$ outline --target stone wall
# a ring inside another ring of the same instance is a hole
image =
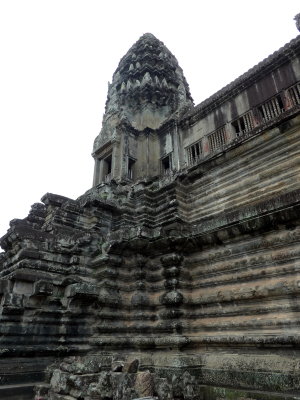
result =
[[[195,138],[202,140],[201,125],[209,113],[220,112],[230,96],[250,91],[254,78],[264,80],[269,68],[282,69],[276,80],[283,78],[287,59],[293,53],[292,67],[296,77],[295,56],[299,38],[280,52],[202,105],[186,112],[187,105],[191,106],[191,98],[184,78],[172,55],[167,65],[172,85],[160,89],[169,95],[168,112],[181,103],[176,118],[172,115],[158,131],[148,128],[138,134],[124,122],[111,124],[117,101],[130,101],[132,94],[129,83],[127,96],[117,74],[110,90],[102,133],[96,140],[95,155],[104,162],[109,150],[113,167],[109,181],[97,184],[76,200],[48,193],[31,210],[27,218],[11,221],[10,228],[0,243],[5,252],[0,254],[0,399],[17,399],[20,391],[24,392],[23,399],[33,397],[32,387],[38,383],[36,398],[53,400],[98,399],[106,386],[106,400],[129,400],[146,395],[166,399],[268,399],[298,398],[300,391],[299,349],[300,233],[299,225],[300,209],[300,128],[299,103],[290,104],[241,134],[231,135],[230,140],[217,142],[225,131],[208,140],[207,153],[200,154],[200,146],[187,153]],[[127,172],[127,156],[140,159],[136,162],[144,172],[133,179],[123,179]],[[150,47],[157,40],[147,34],[138,44],[147,69]],[[129,62],[135,53],[129,52],[119,65],[125,77],[135,74]],[[135,101],[146,92],[153,101],[153,87],[159,83],[147,78]],[[160,172],[159,160],[172,153],[173,168]],[[262,99],[258,96],[257,103],[245,102],[244,107],[256,107]],[[160,66],[162,55],[155,50],[155,58]],[[289,90],[287,77],[280,87]],[[173,93],[176,81],[180,87],[177,95]],[[147,113],[147,106],[135,104]],[[142,382],[149,390],[144,392]]]
[[[288,393],[299,392],[299,337],[298,333],[299,293],[299,193],[297,157],[299,146],[299,116],[262,134],[214,159],[209,160],[185,173],[134,185],[101,185],[89,191],[76,201],[50,194],[43,196],[43,204],[35,205],[26,220],[13,220],[10,230],[1,242],[6,251],[2,256],[1,343],[2,350],[1,377],[3,385],[28,384],[42,379],[45,366],[52,363],[55,357],[91,353],[114,355],[138,354],[141,370],[151,369],[163,378],[165,371],[189,372],[202,385]]]

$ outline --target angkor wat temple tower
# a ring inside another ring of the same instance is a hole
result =
[[[184,159],[178,131],[178,123],[183,115],[192,107],[193,103],[186,80],[176,59],[164,45],[150,33],[144,35],[132,47],[120,62],[108,91],[108,95],[102,129],[94,144],[95,167],[94,180],[94,185],[112,180],[134,182],[164,175],[172,171],[177,171],[184,167]]]
[[[61,400],[129,400],[146,397],[162,400],[181,399],[300,399],[300,46],[300,35],[201,104],[194,106],[188,85],[175,57],[153,34],[144,34],[121,60],[110,85],[101,132],[95,141],[93,155],[95,159],[94,187],[76,200],[48,193],[31,210],[27,218],[12,221],[7,234],[1,239],[0,270],[1,325],[0,399],[32,399],[35,384],[36,399]]]

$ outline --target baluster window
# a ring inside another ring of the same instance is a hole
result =
[[[187,155],[188,165],[194,165],[198,163],[203,153],[201,140],[186,148]]]
[[[225,127],[223,127],[208,135],[208,139],[211,152],[212,151],[214,151],[224,146],[226,142],[226,134]]]
[[[249,112],[232,122],[232,126],[234,127],[236,134],[237,138],[238,137],[250,131],[254,128],[253,117],[251,112]]]

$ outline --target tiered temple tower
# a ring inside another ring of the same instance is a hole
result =
[[[95,140],[93,153],[95,160],[94,185],[103,182],[108,182],[112,179],[117,181],[126,180],[132,182],[145,177],[152,177],[180,169],[178,137],[177,132],[177,122],[182,114],[193,105],[188,85],[182,71],[175,57],[154,35],[147,33],[142,36],[131,48],[121,60],[108,90],[108,95],[102,129],[99,135]]]

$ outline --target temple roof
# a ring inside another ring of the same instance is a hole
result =
[[[146,121],[145,112],[146,109],[154,115],[159,110],[163,110],[160,122],[156,114],[155,117],[157,124],[153,123],[154,129],[164,120],[177,111],[184,108],[190,107],[193,103],[187,82],[175,56],[168,50],[166,46],[151,33],[145,33],[139,39],[129,50],[120,61],[118,67],[113,75],[112,84],[109,85],[108,96],[106,106],[106,114],[111,114],[117,112],[123,112],[134,127],[140,130],[150,124],[150,120]]]
[[[134,87],[134,80],[138,80],[142,84],[144,78],[147,73],[151,76],[153,87],[164,85],[163,80],[165,79],[167,84],[177,86],[183,82],[188,98],[192,100],[188,85],[176,58],[161,41],[156,38],[152,33],[144,33],[139,39],[128,51],[120,61],[118,67],[113,76],[113,83],[121,85],[123,82],[127,84],[128,80],[131,81]],[[154,78],[158,78],[159,82]]]
[[[268,73],[269,73],[284,64],[290,62],[290,59],[300,54],[300,34],[298,36],[273,53],[251,68],[246,72],[208,98],[197,105],[195,107],[188,110],[183,119],[184,120],[197,116],[197,119],[204,117],[208,113],[219,106],[227,100],[241,92]]]

